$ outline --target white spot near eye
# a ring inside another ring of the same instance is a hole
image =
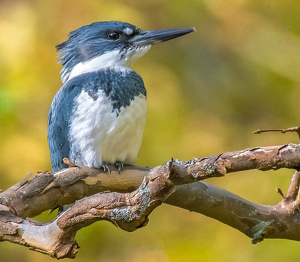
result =
[[[125,34],[129,36],[130,35],[133,33],[133,30],[129,28],[125,28],[124,31]]]

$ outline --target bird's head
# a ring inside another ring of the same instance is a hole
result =
[[[61,74],[62,81],[63,83],[76,76],[87,72],[99,70],[103,68],[113,68],[116,70],[123,70],[129,66],[132,61],[140,57],[150,49],[151,45],[162,42],[167,41],[194,31],[194,28],[181,28],[150,31],[143,31],[135,26],[127,23],[116,21],[110,21],[106,22],[97,22],[82,27],[70,33],[67,41],[57,45],[58,56],[60,56],[59,63],[62,63],[63,67]]]

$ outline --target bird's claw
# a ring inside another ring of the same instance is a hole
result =
[[[117,161],[116,160],[115,165],[118,170],[119,174],[122,172],[123,172],[123,162],[121,161]]]
[[[111,174],[110,168],[108,167],[107,163],[103,162],[103,163],[102,167],[104,172],[109,172],[107,173]]]
[[[115,164],[115,166],[118,170],[119,174],[123,172],[123,162],[121,161],[116,161]],[[111,174],[111,171],[106,162],[103,162],[102,167],[104,172],[109,172],[107,173]]]

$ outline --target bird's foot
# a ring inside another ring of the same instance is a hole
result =
[[[123,172],[123,162],[121,161],[117,161],[116,160],[115,165],[118,170],[119,174],[122,172]]]
[[[103,162],[102,167],[104,172],[109,172],[107,173],[111,174],[110,168],[108,166],[106,162]]]

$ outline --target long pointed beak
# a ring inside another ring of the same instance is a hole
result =
[[[162,42],[170,40],[184,35],[192,32],[195,31],[195,28],[176,28],[172,29],[168,29],[149,31],[144,31],[137,35],[133,37],[130,41],[132,45],[140,46],[153,45]]]

